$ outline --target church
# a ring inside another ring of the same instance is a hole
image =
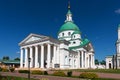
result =
[[[20,68],[28,68],[29,62],[29,58],[30,60],[30,68],[32,68],[37,69],[35,68],[42,69],[84,69],[93,68],[95,67],[94,60],[94,51],[91,41],[86,38],[82,38],[80,29],[79,28],[73,21],[72,17],[72,13],[70,7],[70,3],[68,6],[68,11],[66,15],[66,19],[64,23],[60,28],[57,35],[58,37],[58,39],[57,39],[47,36],[36,34],[32,34],[34,33],[29,34],[26,38],[19,43],[20,49]]]
[[[116,69],[120,69],[120,25],[119,23],[118,30],[118,39],[115,44],[116,44],[116,54],[112,55],[106,56],[106,69],[112,69],[110,68]]]

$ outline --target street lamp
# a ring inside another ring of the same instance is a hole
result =
[[[29,70],[28,75],[28,80],[30,80],[30,64],[31,58],[28,58],[28,72]]]

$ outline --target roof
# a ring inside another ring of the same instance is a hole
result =
[[[72,35],[75,34],[81,34],[81,32],[79,31],[74,31]]]
[[[68,10],[67,14],[72,14],[70,10]]]
[[[120,23],[118,26],[118,29],[120,29]]]
[[[81,48],[85,46],[89,43],[91,42],[87,39],[83,39],[85,40],[82,40],[81,44],[79,46],[69,47],[70,51],[72,49]]]
[[[75,24],[71,21],[68,21],[64,23],[61,27],[59,31],[59,33],[63,31],[69,30],[80,31],[77,25]]]
[[[0,62],[3,62],[1,63],[8,64],[20,64],[20,61],[16,60],[4,60]]]

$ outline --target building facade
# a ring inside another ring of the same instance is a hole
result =
[[[119,23],[118,30],[118,40],[116,42],[116,54],[108,56],[106,56],[106,68],[109,69],[111,68],[116,69],[120,69],[120,25]]]
[[[28,61],[29,57],[31,59],[30,63],[30,67],[33,68],[49,69],[53,68],[53,69],[57,68],[62,69],[80,69],[80,68],[84,69],[93,68],[95,67],[94,62],[94,51],[93,47],[91,43],[87,38],[83,39],[81,36],[81,33],[79,27],[73,22],[72,18],[72,14],[70,10],[70,4],[68,7],[68,11],[66,15],[66,19],[64,24],[63,24],[58,32],[58,39],[55,39],[48,36],[46,36],[35,34],[31,34],[22,41],[19,43],[21,51],[20,52],[20,68],[28,68]]]

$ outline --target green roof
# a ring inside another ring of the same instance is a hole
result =
[[[75,31],[75,33],[74,31],[72,35],[75,34],[81,34],[81,32],[79,31]]]
[[[16,60],[4,60],[0,62],[3,62],[1,63],[10,64],[20,64],[20,61]]]
[[[72,14],[70,10],[68,10],[67,14]]]
[[[85,40],[82,40],[81,44],[79,46],[69,47],[70,50],[73,49],[84,47],[86,45],[90,42],[88,39],[83,39]]]
[[[118,29],[120,29],[120,23],[118,26]]]
[[[66,23],[62,25],[59,31],[59,33],[63,31],[69,30],[80,31],[77,25],[75,24],[71,21],[66,21],[68,22],[64,22]]]

